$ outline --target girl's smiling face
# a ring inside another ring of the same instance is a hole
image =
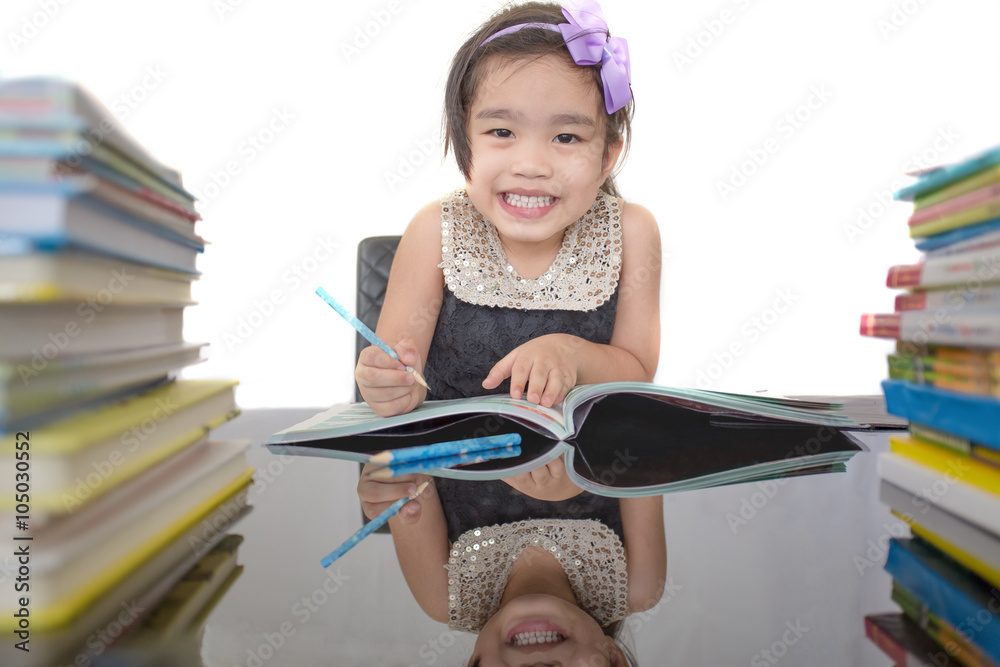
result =
[[[617,162],[622,143],[605,147],[605,106],[589,70],[555,54],[532,60],[489,66],[470,107],[467,125],[472,156],[472,171],[465,184],[472,203],[495,227],[508,250],[533,247],[558,248],[564,230],[591,207],[601,186]]]

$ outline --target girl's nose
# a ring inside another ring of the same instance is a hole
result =
[[[514,152],[510,167],[514,175],[530,178],[544,178],[552,175],[552,166],[547,145],[544,146],[537,142],[525,142],[521,143]]]

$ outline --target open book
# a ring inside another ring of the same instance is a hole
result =
[[[433,472],[436,476],[460,479],[497,479],[525,473],[565,454],[566,469],[578,486],[595,494],[617,497],[642,496],[772,478],[844,470],[844,463],[865,447],[846,432],[865,428],[843,413],[837,404],[664,387],[648,383],[619,382],[579,386],[570,391],[564,402],[549,409],[505,394],[454,400],[428,401],[411,413],[387,418],[378,417],[365,403],[341,404],[272,436],[265,445],[273,453],[316,456],[365,462],[374,454],[389,449],[516,432],[522,437],[520,456]]]

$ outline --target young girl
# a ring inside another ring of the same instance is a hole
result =
[[[548,407],[560,402],[576,384],[629,380],[651,381],[658,363],[660,245],[657,224],[648,210],[620,199],[611,175],[627,143],[632,104],[625,40],[609,37],[599,5],[586,1],[571,9],[541,2],[508,7],[487,21],[459,50],[452,65],[446,89],[446,140],[465,178],[465,187],[421,209],[410,223],[398,246],[376,332],[398,352],[401,364],[373,346],[362,352],[355,375],[364,399],[382,416],[408,412],[425,401],[503,392]],[[655,605],[663,591],[666,562],[661,497],[614,500],[582,492],[567,479],[561,460],[503,483],[436,481],[389,522],[398,557],[411,592],[429,615],[456,628],[480,633],[475,664],[514,660],[526,653],[548,659],[588,654],[618,665],[622,652],[601,631],[631,613]],[[373,517],[395,500],[412,493],[424,476],[409,476],[381,484],[362,476],[358,489],[366,514]],[[430,396],[402,364],[421,370],[432,390]]]

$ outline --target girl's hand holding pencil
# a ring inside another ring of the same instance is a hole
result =
[[[400,499],[412,496],[420,485],[427,481],[431,482],[420,495],[405,504],[396,516],[404,524],[414,524],[419,521],[422,503],[436,493],[432,477],[424,474],[413,474],[381,479],[372,477],[370,473],[381,467],[367,463],[363,469],[357,488],[357,492],[365,515],[370,519],[374,519]]]
[[[400,359],[394,359],[374,345],[361,350],[355,372],[355,379],[366,401],[379,416],[390,416],[404,412],[406,407],[413,403],[412,398],[413,392],[426,392],[425,388],[419,384],[414,374],[405,370],[406,365],[414,369],[423,367],[415,346],[410,340],[403,340],[395,343],[395,349]]]

